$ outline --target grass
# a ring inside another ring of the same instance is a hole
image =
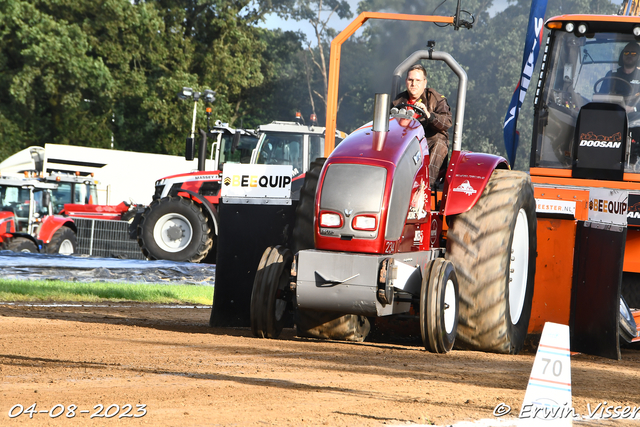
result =
[[[197,304],[208,305],[212,304],[214,288],[210,286],[192,285],[136,284],[113,282],[68,282],[53,280],[42,281],[12,280],[0,279],[0,301],[9,302],[23,301],[36,302],[54,302],[71,301],[94,302],[118,302],[131,301],[149,303]]]

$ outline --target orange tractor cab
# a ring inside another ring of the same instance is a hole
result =
[[[536,199],[538,222],[538,253],[534,296],[529,333],[540,333],[545,320],[571,325],[571,349],[619,359],[619,335],[627,341],[638,341],[636,323],[628,306],[640,309],[640,72],[638,60],[640,56],[640,16],[563,15],[549,19],[545,26],[550,30],[534,104],[535,111],[530,172]]]

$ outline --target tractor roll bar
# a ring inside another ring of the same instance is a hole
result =
[[[419,50],[412,54],[394,69],[392,80],[391,99],[395,99],[399,91],[400,85],[403,78],[402,76],[410,67],[421,59],[438,60],[444,61],[449,67],[459,78],[457,102],[456,108],[455,121],[453,144],[453,151],[461,151],[461,144],[466,97],[467,83],[468,79],[465,71],[449,53],[430,50]]]
[[[335,138],[338,96],[339,73],[340,67],[341,46],[349,37],[369,19],[393,20],[406,21],[433,22],[454,25],[454,17],[419,15],[399,14],[376,12],[363,12],[341,32],[331,42],[328,85],[324,157],[328,157],[335,147]]]

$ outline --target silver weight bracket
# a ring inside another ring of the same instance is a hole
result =
[[[282,198],[241,198],[227,197],[223,197],[223,204],[233,204],[256,205],[291,205],[292,203],[291,198],[286,199]]]

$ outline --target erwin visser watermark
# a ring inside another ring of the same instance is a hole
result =
[[[543,405],[535,403],[524,405],[521,410],[519,418],[528,419],[538,419],[542,420],[565,419],[640,419],[640,406],[611,405],[604,401],[594,404],[588,403],[584,411],[580,411],[566,404],[558,406],[552,405]],[[493,416],[500,417],[510,414],[512,410],[510,406],[504,403],[500,403],[493,409]]]

